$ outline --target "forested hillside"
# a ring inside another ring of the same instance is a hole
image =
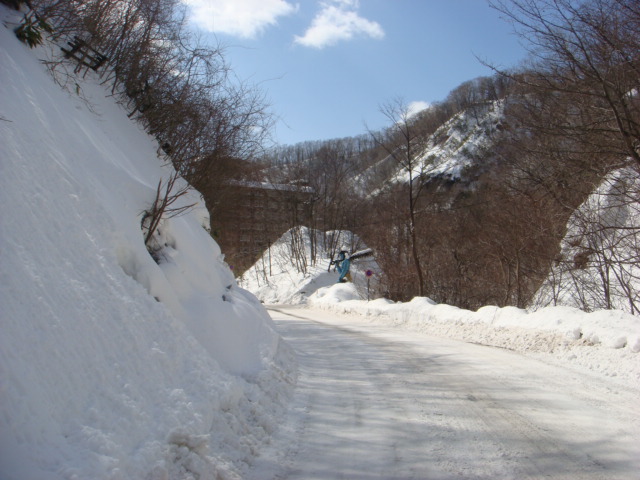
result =
[[[627,167],[626,178],[637,176],[640,165],[640,5],[629,0],[592,0],[577,6],[572,1],[515,1],[494,3],[530,47],[532,56],[525,67],[511,71],[494,70],[494,75],[471,80],[454,89],[446,99],[413,116],[402,99],[395,99],[380,107],[391,125],[383,131],[371,131],[361,136],[280,147],[264,160],[272,169],[260,174],[279,182],[302,182],[314,188],[311,227],[325,231],[348,230],[357,233],[375,252],[384,274],[380,293],[394,300],[407,300],[416,295],[467,308],[477,308],[485,304],[531,306],[537,291],[551,272],[561,268],[572,282],[589,281],[589,289],[601,292],[570,302],[586,309],[612,307],[611,290],[619,291],[618,307],[636,311],[637,278],[632,267],[637,263],[637,189],[631,181],[618,188],[630,219],[624,226],[624,236],[604,234],[620,225],[591,215],[590,225],[564,242],[587,245],[573,256],[559,255],[569,218],[611,171]],[[626,254],[606,253],[614,246],[585,236],[597,235],[624,239]],[[549,302],[560,301],[557,294]],[[592,275],[579,275],[589,269]]]
[[[572,302],[586,309],[620,306],[636,312],[636,190],[633,180],[611,191],[625,192],[618,200],[627,206],[623,237],[606,234],[607,246],[595,237],[621,225],[587,213],[588,227],[567,229],[567,223],[607,176],[625,167],[627,174],[615,178],[632,178],[640,167],[640,7],[634,0],[496,0],[491,4],[510,22],[531,54],[525,65],[506,72],[489,64],[493,74],[462,83],[443,100],[414,115],[401,97],[379,106],[390,126],[360,136],[266,148],[271,120],[263,92],[233,79],[221,48],[201,45],[186,26],[186,7],[178,0],[155,2],[85,2],[80,9],[67,2],[33,0],[17,33],[29,44],[48,34],[55,43],[78,36],[108,60],[99,70],[103,83],[156,140],[175,171],[203,194],[211,216],[212,232],[239,275],[287,229],[301,225],[322,231],[352,231],[374,249],[383,273],[378,294],[404,301],[417,295],[471,309],[487,304],[529,306],[546,298],[558,303],[562,295],[535,295],[543,283],[554,291],[566,289],[548,276],[561,271],[571,283],[589,281],[589,296],[579,284]],[[147,219],[148,241],[160,217],[179,213],[170,207],[182,193],[171,181],[158,185],[156,216]],[[58,82],[74,90],[74,79],[59,68],[62,59],[47,64]],[[244,223],[238,221],[244,211],[253,212]],[[625,252],[612,253],[615,246],[624,244]],[[271,192],[256,196],[256,189]]]

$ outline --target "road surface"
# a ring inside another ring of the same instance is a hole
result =
[[[349,317],[336,318],[334,314],[290,307],[279,307],[269,310],[283,337],[296,351],[300,365],[298,382],[290,411],[267,448],[246,476],[249,480],[295,479],[542,479],[640,479],[640,427],[637,391],[598,376],[584,376],[564,367],[544,363],[507,350],[442,339],[349,321]]]

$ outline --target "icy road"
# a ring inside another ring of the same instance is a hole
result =
[[[311,310],[279,307],[270,311],[282,335],[296,350],[300,364],[298,384],[288,417],[246,477],[254,480],[275,479],[572,479],[640,479],[640,426],[637,393],[605,378],[579,375],[564,367],[545,363],[505,350],[397,331],[386,327],[377,327],[349,317]]]

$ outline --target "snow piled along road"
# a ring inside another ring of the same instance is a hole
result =
[[[528,315],[518,310],[489,307],[473,313],[419,299],[401,306],[381,299],[363,303],[352,284],[319,289],[336,281],[324,264],[322,278],[300,278],[284,272],[281,276],[296,297],[317,290],[316,306],[354,314],[347,319],[325,312],[317,315],[340,329],[277,313],[277,328],[257,300],[236,285],[219,248],[204,229],[206,210],[202,204],[185,216],[169,219],[162,229],[168,243],[164,261],[156,264],[145,247],[139,220],[154,198],[158,181],[172,172],[156,154],[158,146],[107,94],[96,77],[74,78],[86,101],[54,84],[37,56],[59,51],[55,45],[30,51],[10,31],[19,17],[0,9],[5,28],[0,28],[0,251],[0,479],[96,479],[124,480],[323,478],[522,478],[550,475],[556,478],[632,478],[638,474],[638,421],[632,409],[638,397],[639,318],[611,312],[593,314],[564,310]],[[566,364],[556,368],[506,351],[426,337],[425,333],[542,353],[549,347],[565,341],[556,359]],[[298,353],[301,379],[297,382],[297,361],[274,329],[278,328]],[[589,363],[584,374],[574,370]],[[542,335],[534,326],[549,327]]]
[[[241,472],[275,429],[295,380],[295,361],[275,330],[267,312],[252,295],[238,288],[217,244],[205,229],[208,214],[196,191],[183,200],[199,205],[183,216],[167,219],[161,228],[166,246],[162,261],[156,262],[146,249],[141,223],[142,213],[152,205],[159,180],[168,178],[174,170],[157,156],[158,143],[131,120],[91,71],[85,79],[72,76],[73,65],[60,64],[56,68],[69,74],[71,92],[62,91],[39,59],[61,52],[56,44],[31,50],[16,39],[13,30],[22,16],[0,5],[0,480],[53,480],[86,479],[114,480],[241,479]]]
[[[338,274],[329,270],[329,258],[319,258],[315,264],[307,265],[307,273],[298,272],[292,258],[291,231],[284,234],[240,280],[242,286],[253,293],[265,304],[304,304],[338,313],[353,313],[366,317],[369,322],[431,335],[504,348],[531,355],[542,357],[546,360],[614,378],[640,389],[640,317],[617,310],[601,310],[588,313],[569,306],[546,307],[533,311],[512,307],[485,306],[476,311],[472,311],[436,302],[426,297],[417,297],[409,302],[402,303],[379,298],[369,301],[369,277],[365,277],[365,271],[381,272],[373,258],[370,263],[356,262],[351,271],[352,283],[336,284]],[[310,244],[320,245],[318,251],[330,251],[329,246],[323,244],[324,237],[331,237],[335,232],[324,233],[305,229],[302,233],[306,243],[305,258],[313,258]],[[340,232],[340,243],[353,244],[351,232]],[[372,291],[376,292],[377,273],[371,279]],[[265,271],[264,265],[274,265]]]
[[[270,450],[262,454],[247,479],[423,478],[438,479],[504,478],[611,479],[637,478],[640,467],[640,424],[636,412],[638,390],[600,375],[577,375],[570,368],[549,364],[514,352],[375,325],[361,317],[279,306],[270,311],[282,334],[298,353],[300,368],[298,388],[287,420],[273,439]]]

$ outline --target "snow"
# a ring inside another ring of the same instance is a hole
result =
[[[609,304],[614,308],[636,313],[639,294],[637,256],[639,239],[636,232],[640,219],[637,194],[640,184],[637,173],[633,168],[627,167],[612,171],[572,215],[568,222],[566,235],[561,244],[560,261],[555,263],[547,278],[537,293],[534,302],[536,306],[562,305],[578,307],[597,306],[604,308]]]
[[[285,232],[238,281],[242,286],[253,293],[265,304],[294,304],[305,303],[307,298],[318,290],[335,284],[340,276],[330,264],[331,260],[337,256],[336,250],[344,245],[353,252],[366,250],[366,246],[358,236],[347,230],[339,231],[322,232],[304,227],[298,227]],[[371,257],[363,257],[351,263],[350,273],[351,281],[357,291],[355,298],[367,297],[367,290],[375,289],[378,281],[376,277],[367,280],[366,271],[381,272],[377,262]],[[312,243],[315,244],[316,256],[312,255]]]
[[[504,101],[493,101],[458,113],[436,130],[428,139],[425,146],[418,156],[413,173],[414,178],[425,173],[431,177],[446,177],[454,180],[462,178],[464,170],[477,163],[479,159],[483,159],[492,144],[492,135],[496,133],[503,118],[504,106]],[[404,169],[399,169],[395,177],[397,182],[409,182],[409,173]]]
[[[635,388],[640,387],[640,318],[621,311],[608,310],[586,313],[573,307],[548,307],[532,312],[511,307],[486,306],[475,312],[443,304],[438,304],[427,298],[416,298],[407,303],[395,303],[382,300],[368,302],[358,297],[353,286],[350,294],[345,291],[345,285],[335,285],[324,291],[319,291],[308,299],[309,305],[334,312],[357,314],[365,317],[373,324],[391,325],[402,329],[509,349],[522,353],[545,357],[558,362],[565,363],[590,372],[594,371],[609,377],[617,377],[623,382]]]
[[[365,316],[311,309],[301,306],[274,306],[269,309],[285,339],[300,353],[298,382],[290,411],[269,446],[245,478],[251,480],[279,478],[329,480],[338,478],[425,479],[538,479],[625,480],[637,477],[640,466],[640,419],[637,414],[638,390],[592,372],[579,374],[573,369],[504,349],[448,339],[369,321]]]
[[[586,313],[572,307],[549,307],[533,312],[512,308],[485,307],[475,312],[416,298],[407,304],[382,299],[367,301],[369,282],[374,292],[379,270],[374,258],[353,262],[352,283],[335,284],[338,274],[329,270],[329,256],[305,265],[302,272],[292,266],[287,234],[241,280],[246,290],[237,285],[222,253],[203,227],[208,216],[197,192],[182,200],[198,207],[182,216],[167,220],[160,227],[157,239],[163,247],[156,264],[145,248],[140,224],[142,213],[153,201],[158,180],[168,178],[172,170],[157,156],[158,145],[108,95],[92,73],[65,91],[54,82],[39,59],[51,54],[46,47],[33,51],[18,42],[9,28],[0,27],[0,479],[84,479],[84,478],[169,480],[194,478],[267,478],[270,449],[299,450],[312,454],[293,461],[305,479],[305,468],[316,464],[330,478],[332,457],[347,466],[349,458],[334,450],[326,457],[297,442],[301,437],[286,438],[293,416],[303,415],[307,404],[300,395],[326,403],[332,410],[314,410],[306,438],[330,446],[332,438],[323,431],[326,419],[343,426],[341,411],[355,411],[349,431],[355,440],[361,435],[360,424],[382,443],[403,411],[414,420],[405,422],[413,438],[433,443],[426,457],[423,450],[401,441],[392,454],[443,467],[437,453],[449,451],[456,433],[479,422],[480,415],[494,415],[492,409],[470,408],[468,387],[454,374],[418,377],[425,386],[429,380],[441,382],[441,391],[414,388],[408,379],[366,353],[380,350],[380,344],[362,343],[364,351],[355,350],[344,357],[340,345],[347,345],[334,330],[328,336],[304,335],[297,356],[277,331],[294,331],[288,326],[276,325],[253,292],[265,303],[300,303],[303,310],[330,319],[338,329],[349,319],[365,332],[385,328],[415,339],[426,335],[500,347],[570,368],[573,373],[551,383],[559,388],[574,375],[584,383],[602,378],[637,391],[639,386],[640,325],[637,317],[615,310]],[[458,446],[444,467],[470,466],[483,460],[470,432],[463,443],[472,447],[471,453]],[[299,358],[310,364],[324,352],[331,360],[325,377],[314,378],[310,370],[299,385]],[[425,420],[424,394],[443,401]],[[399,353],[417,374],[423,368],[411,353]],[[434,358],[443,344],[428,345],[418,358]],[[485,368],[469,360],[465,381],[473,382],[474,370]],[[16,15],[0,7],[3,22],[10,27]],[[388,472],[394,471],[390,455],[376,461]],[[337,403],[330,384],[349,395]],[[355,378],[340,370],[351,357]],[[616,436],[623,421],[610,425],[603,431]],[[482,383],[477,380],[472,398],[482,400]],[[363,369],[369,364],[385,374],[383,378]],[[545,376],[558,370],[543,370],[535,383],[543,384]],[[383,400],[363,407],[362,398]],[[455,418],[458,407],[464,407],[465,418]],[[367,395],[357,398],[352,392],[358,388]],[[445,362],[428,364],[447,370]],[[332,337],[342,343],[329,349]],[[395,402],[406,397],[413,406]],[[603,405],[616,399],[597,398]],[[356,466],[367,469],[367,458]],[[312,258],[305,242],[305,259]],[[373,279],[363,273],[373,269]]]
[[[503,117],[504,101],[494,101],[482,106],[477,106],[472,109],[463,111],[457,114],[444,124],[431,136],[425,149],[420,155],[421,168],[431,176],[445,175],[453,179],[460,178],[464,169],[474,164],[477,158],[482,158],[492,143],[491,134],[496,132],[499,124]]]
[[[130,120],[90,73],[85,81],[74,79],[85,101],[78,96],[72,83],[69,93],[59,88],[39,60],[50,53],[45,47],[32,51],[16,40],[10,28],[16,16],[0,7],[7,28],[0,27],[0,204],[0,278],[0,479],[101,478],[105,479],[170,478],[238,478],[276,426],[295,379],[296,364],[292,353],[276,332],[267,312],[253,295],[238,287],[217,245],[202,226],[207,222],[206,210],[195,191],[185,203],[200,202],[195,211],[168,220],[159,227],[164,248],[158,265],[147,252],[140,225],[142,212],[152,203],[158,181],[172,172],[156,154],[158,144]]]
[[[361,315],[372,325],[385,325],[408,331],[422,333],[504,348],[566,364],[587,373],[596,372],[610,378],[615,378],[636,388],[640,387],[640,318],[619,310],[601,310],[589,313],[569,306],[546,307],[535,311],[529,311],[512,307],[486,306],[475,312],[437,303],[427,297],[417,297],[406,303],[396,303],[384,298],[368,300],[364,275],[357,275],[352,283],[336,284],[337,274],[326,273],[326,269],[309,270],[306,276],[298,273],[290,260],[290,252],[283,246],[287,243],[281,239],[272,249],[272,263],[279,265],[279,270],[271,275],[260,274],[262,262],[258,261],[243,277],[243,285],[266,303],[297,303],[339,314]],[[304,295],[297,291],[296,302],[291,302],[292,278],[318,288],[304,288]],[[261,281],[259,285],[254,280],[259,277]]]

